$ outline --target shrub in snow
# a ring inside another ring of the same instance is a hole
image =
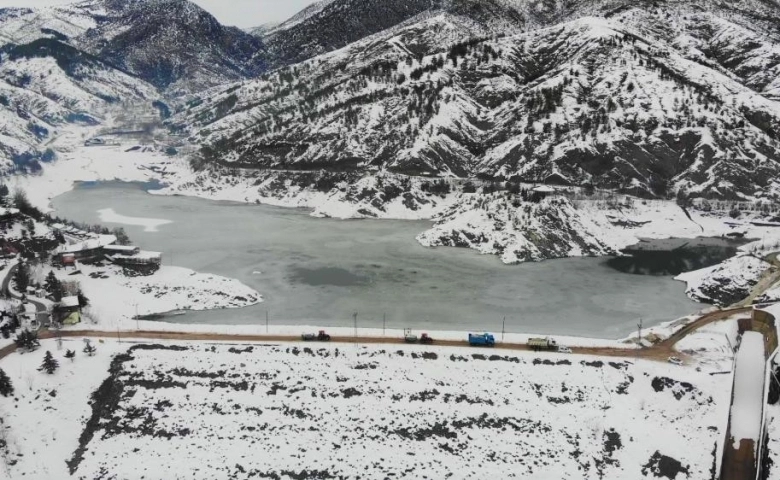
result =
[[[0,369],[0,395],[7,397],[13,394],[14,390],[10,379],[4,370]]]
[[[53,374],[57,369],[59,367],[59,363],[53,357],[50,351],[47,351],[45,355],[44,360],[38,371],[43,371],[49,374]]]
[[[40,346],[37,333],[28,330],[24,330],[18,334],[14,341],[19,349],[28,352],[32,352]]]
[[[96,347],[95,347],[87,340],[85,340],[86,344],[83,351],[85,353],[89,356],[94,356],[96,351]]]
[[[67,358],[71,360],[72,362],[75,357],[76,354],[75,351],[69,350],[67,350],[65,354],[65,358]]]

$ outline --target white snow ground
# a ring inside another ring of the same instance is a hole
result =
[[[613,359],[603,363],[592,357],[438,347],[288,344],[283,346],[257,345],[188,344],[184,350],[139,349],[118,365],[113,383],[116,401],[92,418],[86,398],[106,378],[110,355],[130,347],[110,341],[98,345],[98,356],[86,359],[80,352],[73,364],[63,358],[54,341],[46,341],[35,354],[13,354],[0,362],[16,386],[15,398],[0,398],[0,411],[6,420],[11,456],[19,462],[10,469],[13,478],[60,479],[69,477],[65,461],[73,458],[85,421],[91,417],[98,430],[85,438],[85,454],[74,475],[79,478],[98,478],[106,473],[121,478],[251,478],[257,475],[277,475],[283,479],[317,471],[321,478],[397,478],[406,476],[434,478],[624,479],[655,475],[665,455],[681,462],[678,478],[709,478],[713,446],[724,434],[729,402],[729,378],[664,363]],[[47,349],[60,359],[62,368],[51,376],[35,371]],[[65,341],[64,348],[80,348],[80,340]]]
[[[743,334],[741,344],[736,356],[735,369],[734,399],[731,409],[731,436],[733,437],[734,447],[738,449],[741,441],[745,439],[754,441],[757,447],[760,436],[764,397],[765,363],[766,362],[763,333],[749,331]]]
[[[164,313],[182,310],[200,310],[243,307],[256,304],[262,301],[260,294],[237,280],[210,274],[198,273],[186,268],[164,265],[152,276],[127,276],[122,273],[122,268],[114,265],[95,266],[78,264],[78,275],[67,269],[54,271],[61,281],[78,281],[85,294],[90,300],[88,315],[95,322],[94,326],[99,329],[128,328],[136,323],[128,322],[137,315],[147,315]],[[76,327],[83,328],[83,324]]]

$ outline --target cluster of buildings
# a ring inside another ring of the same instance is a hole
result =
[[[54,253],[54,260],[64,267],[75,266],[76,261],[87,263],[102,261],[107,261],[127,268],[148,271],[156,271],[162,265],[162,254],[158,252],[144,251],[137,247],[133,246],[118,245],[116,235],[103,235],[84,232],[69,226],[54,224],[52,229],[75,241],[58,247]]]

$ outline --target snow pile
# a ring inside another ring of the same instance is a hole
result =
[[[78,273],[62,270],[55,272],[61,281],[77,281],[90,302],[88,314],[97,322],[97,328],[113,328],[138,315],[150,315],[182,310],[200,310],[243,307],[256,304],[262,301],[259,293],[236,280],[215,275],[198,273],[186,268],[167,266],[163,266],[151,276],[128,276],[121,267],[114,265],[97,266],[79,265]]]
[[[658,471],[661,465],[678,465],[676,474],[708,479],[713,446],[723,434],[728,404],[728,379],[658,362],[601,361],[593,358],[568,355],[492,352],[458,348],[394,346],[391,352],[379,346],[325,345],[244,345],[138,346],[116,360],[90,414],[86,394],[98,384],[114,345],[98,345],[98,358],[77,357],[73,368],[63,360],[63,368],[52,377],[33,371],[43,355],[15,355],[2,362],[18,389],[18,401],[0,398],[14,438],[12,452],[22,453],[12,471],[17,476],[46,472],[49,478],[67,478],[66,458],[78,477],[95,478],[107,471],[118,477],[269,478],[356,478],[367,473],[383,478],[425,474],[430,478],[588,478],[622,479]],[[43,471],[39,452],[50,451]],[[35,379],[32,390],[24,386],[26,377]],[[40,429],[28,428],[32,416]],[[52,342],[44,342],[44,348],[54,350]],[[78,427],[78,417],[89,420]]]
[[[736,356],[735,367],[736,365],[733,403],[731,409],[731,435],[733,439],[735,449],[739,449],[741,440],[750,440],[754,442],[754,449],[760,437],[764,395],[765,367],[766,362],[763,335],[758,332],[747,331],[743,334],[742,341]]]

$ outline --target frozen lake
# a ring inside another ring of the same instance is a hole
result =
[[[565,334],[619,339],[633,331],[640,316],[647,327],[694,312],[703,307],[684,296],[685,285],[667,276],[648,276],[623,273],[609,267],[606,259],[592,258],[558,260],[512,266],[503,265],[496,256],[483,256],[468,249],[424,248],[414,238],[429,226],[429,222],[411,221],[317,219],[304,211],[191,198],[149,195],[139,183],[84,183],[52,201],[58,215],[76,221],[124,227],[135,244],[145,249],[164,252],[164,263],[236,278],[260,292],[266,302],[246,309],[188,313],[168,320],[183,323],[264,324],[267,310],[272,324],[303,324],[323,326],[352,326],[355,311],[360,327],[382,327],[384,315],[388,328],[403,328],[501,332],[502,318],[506,317],[506,332]]]

